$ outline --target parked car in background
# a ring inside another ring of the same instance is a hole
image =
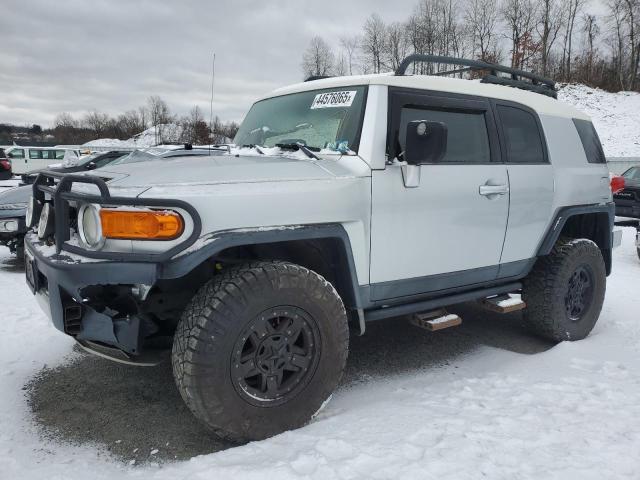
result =
[[[613,195],[615,207],[616,216],[634,218],[640,219],[640,166],[634,166],[625,171],[622,175],[624,182],[624,188]]]
[[[188,144],[184,146],[167,146],[153,147],[141,150],[135,150],[113,162],[114,165],[142,162],[143,161],[157,160],[159,158],[169,158],[191,156],[214,156],[221,155],[229,151],[229,147],[213,147],[209,148],[197,147],[193,148]]]
[[[73,156],[80,158],[80,151],[76,149],[53,147],[35,147],[13,146],[6,149],[6,153],[9,160],[10,160],[13,174],[21,174],[33,170],[46,168],[49,164],[59,163],[66,157]]]
[[[222,151],[219,147],[215,149],[180,147],[153,147],[145,150],[100,152],[81,158],[76,164],[63,163],[51,165],[46,169],[63,173],[70,173],[86,171],[103,168],[127,160],[123,163],[134,163],[157,160],[161,158],[170,158],[190,156],[219,155],[229,150],[225,147]],[[26,207],[33,190],[31,185],[40,171],[31,171],[22,175],[23,185],[9,190],[0,194],[0,244],[8,247],[11,252],[22,258],[23,254],[24,236],[26,231],[25,224]]]
[[[79,158],[74,162],[63,161],[59,164],[49,165],[46,169],[58,171],[64,173],[70,173],[86,171],[104,167],[117,160],[130,154],[132,152],[115,150],[106,152],[98,152]],[[35,170],[24,173],[21,177],[23,184],[32,184],[37,176],[39,170]]]
[[[32,186],[24,186],[9,189],[0,193],[0,244],[8,247],[11,252],[17,255],[19,259],[22,259],[24,250],[23,251],[24,236],[26,232],[25,220],[25,216],[28,199],[30,198],[32,190]]]
[[[0,148],[0,180],[5,180],[9,179],[13,176],[11,163],[6,154],[4,149]]]

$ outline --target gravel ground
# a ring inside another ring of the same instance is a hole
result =
[[[169,362],[150,369],[121,365],[77,350],[65,365],[52,369],[43,369],[25,388],[35,421],[46,437],[74,444],[95,444],[103,447],[125,463],[135,460],[137,464],[187,459],[199,455],[218,451],[235,446],[210,434],[192,416],[182,401],[174,385]],[[463,326],[433,333],[424,331],[409,324],[404,317],[368,324],[366,336],[360,337],[352,332],[349,362],[340,388],[346,389],[361,383],[412,371],[439,368],[483,346],[487,346],[531,355],[547,350],[551,345],[529,334],[519,326],[520,313],[501,315],[485,311],[472,303],[449,309],[463,317]]]

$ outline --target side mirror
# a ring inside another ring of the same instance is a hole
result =
[[[409,165],[419,165],[425,163],[435,163],[441,160],[446,155],[447,141],[447,127],[445,123],[423,120],[416,120],[408,123],[406,133],[404,159]]]
[[[94,162],[90,162],[86,165],[86,169],[88,170],[92,170],[96,168],[97,167],[95,163]]]

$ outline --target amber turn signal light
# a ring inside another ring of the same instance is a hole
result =
[[[137,240],[171,240],[179,237],[184,232],[184,222],[181,216],[175,212],[163,211],[141,210],[108,209],[104,208],[99,211],[103,236],[107,238]]]

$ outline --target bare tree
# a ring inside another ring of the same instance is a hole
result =
[[[97,138],[103,137],[109,127],[110,119],[107,114],[92,110],[86,114],[83,118],[82,123],[83,126],[92,132],[95,136]]]
[[[470,0],[466,7],[465,17],[472,39],[473,50],[474,56],[479,49],[479,58],[484,61],[493,61],[497,55],[498,17],[497,0]]]
[[[640,0],[623,0],[623,5],[625,17],[627,25],[628,43],[629,56],[628,61],[628,74],[627,89],[634,90],[636,86],[636,82],[638,74],[638,68],[640,64],[640,35],[638,31],[640,28]]]
[[[142,118],[138,110],[130,110],[118,116],[117,122],[120,130],[125,138],[129,138],[143,131],[146,127]]]
[[[532,35],[536,25],[536,7],[532,0],[506,0],[502,7],[502,14],[508,29],[507,35],[511,42],[511,66],[517,68],[523,68],[532,55],[536,53],[538,46],[533,42]]]
[[[585,68],[584,78],[588,84],[592,82],[594,61],[596,53],[595,40],[598,35],[599,35],[600,31],[595,15],[589,14],[584,15],[583,30],[587,40],[587,50],[585,53],[584,70]]]
[[[357,49],[360,44],[360,40],[358,36],[351,36],[349,37],[345,36],[340,38],[340,44],[345,53],[345,57],[347,65],[347,70],[349,75],[353,75],[355,67]]]
[[[321,37],[317,36],[312,38],[308,47],[303,56],[302,67],[305,77],[316,76],[324,76],[331,75],[335,60],[333,52],[327,43],[321,38]]]
[[[405,25],[399,22],[394,22],[387,26],[386,36],[385,34],[386,43],[384,51],[385,55],[385,59],[384,63],[390,67],[394,71],[398,68],[403,59],[407,56],[410,47]]]
[[[565,80],[571,80],[571,71],[573,36],[577,14],[581,11],[585,4],[586,0],[569,0],[564,3],[564,28],[563,49],[561,67],[562,75]]]
[[[190,111],[189,115],[182,118],[179,123],[182,128],[180,139],[183,143],[198,144],[206,144],[210,143],[209,134],[209,128],[199,107],[195,105]]]
[[[343,76],[348,75],[348,62],[344,53],[341,51],[335,62],[333,73],[338,76]]]
[[[383,69],[383,57],[386,41],[386,28],[384,23],[380,16],[376,14],[372,14],[365,22],[363,29],[363,34],[361,38],[361,49],[366,63],[371,66],[373,73],[380,73]]]
[[[159,144],[163,142],[163,137],[164,125],[171,123],[172,119],[169,108],[165,101],[158,96],[154,95],[147,98],[147,107],[151,124],[154,128],[155,143]]]
[[[540,38],[541,68],[542,74],[546,76],[549,72],[549,62],[552,48],[558,36],[560,30],[564,22],[564,12],[560,5],[557,4],[556,0],[540,0],[540,17],[538,33]]]

